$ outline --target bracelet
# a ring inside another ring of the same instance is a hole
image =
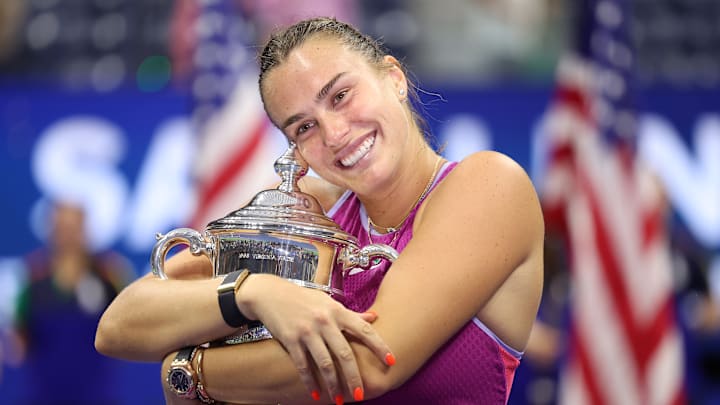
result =
[[[207,404],[214,404],[215,402],[207,393],[203,380],[202,364],[205,348],[200,346],[198,349],[197,363],[196,366],[197,383],[196,388],[197,397],[202,403]]]
[[[248,269],[234,271],[226,275],[222,282],[217,289],[219,306],[223,318],[230,327],[238,328],[251,322],[242,314],[238,307],[235,299],[235,295],[237,291],[250,274]]]

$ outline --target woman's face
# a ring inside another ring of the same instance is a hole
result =
[[[269,115],[291,141],[297,142],[299,152],[317,174],[334,184],[365,194],[380,186],[395,174],[402,154],[410,138],[411,120],[399,89],[406,91],[406,81],[401,69],[394,63],[391,68],[381,71],[370,65],[362,55],[345,47],[336,40],[317,36],[291,52],[286,61],[268,73],[263,82],[264,98]]]

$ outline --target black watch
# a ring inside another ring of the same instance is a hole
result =
[[[197,397],[196,393],[197,377],[192,366],[192,360],[197,350],[197,346],[190,346],[182,349],[178,352],[171,364],[167,374],[166,381],[171,391],[180,397],[186,399],[194,399]]]
[[[249,324],[251,321],[241,313],[238,307],[235,299],[235,295],[240,286],[250,274],[248,269],[234,271],[226,275],[221,283],[217,288],[219,306],[223,318],[227,325],[231,327],[236,328]]]

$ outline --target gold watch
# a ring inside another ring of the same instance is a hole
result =
[[[192,361],[197,350],[197,346],[190,346],[182,349],[177,353],[171,364],[167,374],[166,381],[171,391],[180,397],[186,399],[197,399],[196,391],[197,381],[197,377],[192,365]]]

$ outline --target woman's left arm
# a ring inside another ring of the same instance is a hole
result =
[[[380,316],[373,325],[397,357],[397,365],[379,377],[384,379],[376,383],[386,390],[394,388],[406,381],[444,344],[467,323],[477,317],[506,343],[519,350],[524,350],[539,305],[543,280],[544,221],[538,198],[532,183],[522,167],[508,157],[496,152],[485,151],[476,153],[463,160],[437,187],[420,211],[415,221],[413,237],[385,277],[372,308]],[[363,381],[373,387],[376,375],[363,375]],[[358,360],[366,358],[368,354],[364,348],[358,347]]]
[[[363,381],[365,399],[376,397],[404,383],[444,344],[464,325],[477,315],[505,340],[522,350],[536,313],[542,287],[542,252],[544,228],[539,202],[531,182],[520,166],[505,156],[494,152],[481,152],[471,156],[459,164],[432,193],[415,220],[413,237],[385,277],[371,308],[379,316],[372,326],[393,350],[397,363],[389,368],[368,347],[349,337]],[[299,403],[315,403],[304,388],[288,355],[276,341],[267,341],[206,350],[205,355],[205,384],[212,397],[228,401]],[[257,288],[247,288],[245,294],[261,291],[261,278],[256,278]],[[328,398],[325,389],[321,389],[322,401],[333,402],[335,398]],[[354,392],[344,391],[344,400],[352,400]],[[497,304],[513,303],[510,308]]]

